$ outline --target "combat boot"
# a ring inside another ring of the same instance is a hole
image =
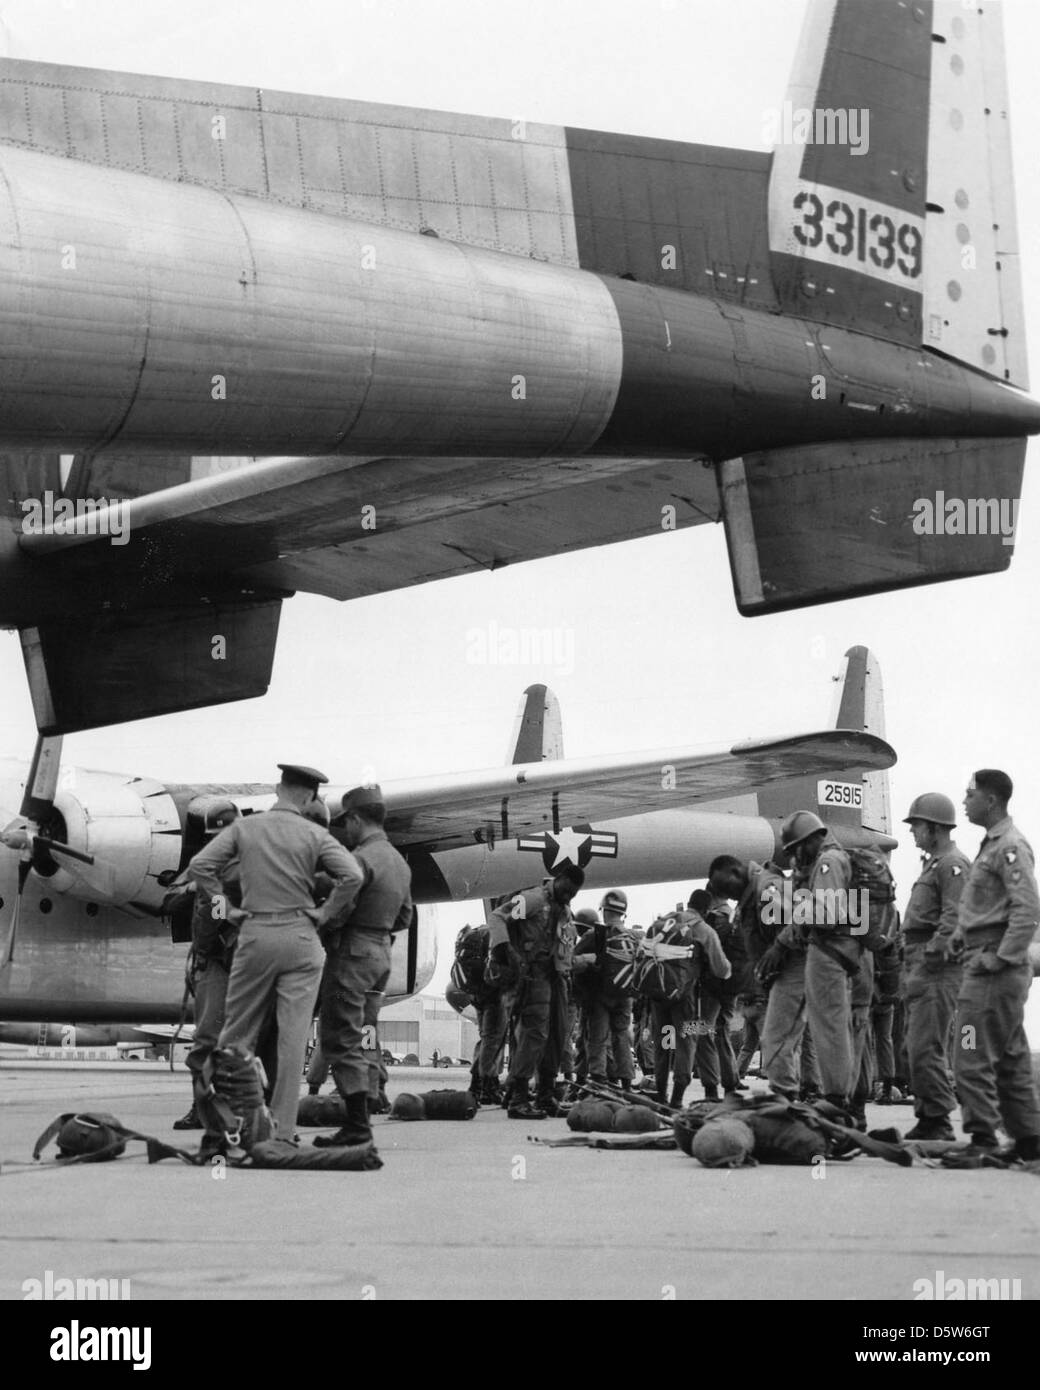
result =
[[[172,1128],[176,1130],[186,1130],[203,1129],[204,1125],[198,1114],[196,1104],[193,1102],[188,1112],[173,1123]]]
[[[546,1112],[530,1102],[528,1081],[524,1079],[514,1081],[513,1086],[513,1091],[507,1111],[508,1119],[541,1120],[547,1118]]]
[[[955,1141],[956,1135],[947,1117],[919,1117],[917,1123],[902,1136],[907,1140],[936,1141]]]
[[[372,1142],[372,1131],[369,1123],[367,1097],[366,1092],[351,1093],[344,1098],[345,1124],[332,1136],[315,1136],[313,1143],[316,1147],[349,1147]]]
[[[669,1105],[674,1109],[678,1109],[682,1108],[684,1095],[687,1088],[688,1083],[684,1081],[673,1083]],[[707,1095],[707,1087],[706,1089],[706,1099],[717,1099],[717,1091],[714,1097]]]
[[[1034,1163],[1040,1160],[1040,1136],[1027,1136],[1016,1140],[1011,1144],[998,1150],[998,1157],[1008,1163]]]
[[[943,1167],[955,1169],[974,1169],[989,1166],[1004,1167],[1004,1163],[1000,1156],[998,1145],[993,1137],[983,1134],[971,1135],[971,1142],[962,1148],[944,1153],[940,1161]]]

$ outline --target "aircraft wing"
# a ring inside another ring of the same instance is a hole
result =
[[[851,769],[881,770],[894,765],[897,756],[889,744],[874,735],[840,729],[769,740],[748,741],[710,751],[683,747],[620,756],[538,762],[497,769],[382,784],[387,807],[387,834],[396,845],[444,849],[510,839],[538,832],[721,800],[815,772],[823,776]]]
[[[76,554],[74,567],[92,571],[126,564],[136,550],[154,569],[159,563],[184,577],[206,577],[210,570],[280,590],[301,590],[346,599],[660,531],[663,504],[677,506],[676,525],[718,519],[718,501],[712,474],[688,460],[548,458],[335,458],[267,459],[120,502],[117,509],[20,537],[22,551],[34,557]],[[126,555],[108,543],[110,535],[128,535]]]

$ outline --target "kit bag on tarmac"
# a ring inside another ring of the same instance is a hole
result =
[[[635,993],[652,1002],[673,1002],[687,995],[692,989],[699,975],[699,950],[695,946],[691,953],[689,939],[684,939],[683,926],[688,914],[676,912],[656,920],[651,926],[644,941],[639,943],[632,969],[632,986]]]
[[[882,950],[893,940],[898,924],[898,917],[895,905],[895,883],[887,860],[881,852],[872,848],[860,847],[847,850],[852,867],[851,892],[866,893],[866,898],[858,900],[867,904],[865,920],[860,922],[855,934],[871,952]]]

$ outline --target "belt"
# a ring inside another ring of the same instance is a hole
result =
[[[277,925],[281,923],[297,922],[302,918],[310,922],[311,920],[307,915],[307,910],[302,907],[295,909],[285,909],[277,911],[248,911],[246,921],[256,921],[263,925]]]

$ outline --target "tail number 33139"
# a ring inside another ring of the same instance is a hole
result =
[[[908,279],[919,277],[922,267],[922,237],[919,228],[911,223],[895,221],[887,212],[872,211],[870,207],[837,199],[826,202],[815,193],[803,190],[794,196],[793,205],[800,218],[792,227],[794,237],[804,247],[814,249],[824,245],[836,258],[851,257],[858,263],[869,263],[883,271],[897,270]]]

